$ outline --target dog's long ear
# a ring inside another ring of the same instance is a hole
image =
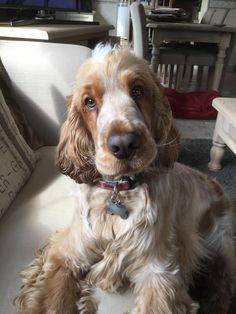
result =
[[[171,168],[176,160],[177,160],[180,148],[180,136],[178,131],[174,124],[172,113],[168,100],[164,95],[162,91],[162,87],[158,79],[154,73],[152,73],[153,80],[156,87],[154,92],[155,104],[155,111],[152,122],[154,137],[156,141],[158,150],[157,155],[155,162],[155,166],[159,168]]]
[[[67,119],[62,126],[60,136],[59,142],[57,150],[56,162],[57,166],[62,173],[69,176],[73,179],[78,183],[91,183],[98,175],[95,166],[94,161],[94,157],[95,153],[94,144],[91,136],[87,129],[86,125],[83,119],[82,115],[77,107],[73,103],[73,97],[71,103],[68,109],[68,115]]]

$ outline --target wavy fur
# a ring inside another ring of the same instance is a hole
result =
[[[93,297],[93,291],[96,287],[115,292],[128,287],[132,288],[136,297],[136,304],[131,314],[197,314],[200,306],[201,314],[226,314],[230,304],[230,299],[234,292],[235,280],[235,251],[233,239],[233,214],[235,209],[218,183],[195,170],[176,162],[179,149],[179,135],[174,125],[170,107],[162,93],[159,82],[145,61],[137,58],[126,49],[99,46],[91,58],[84,63],[80,68],[73,96],[69,98],[68,117],[62,128],[57,155],[57,164],[62,173],[66,174],[79,183],[76,195],[78,204],[72,224],[53,235],[46,247],[36,257],[32,264],[22,272],[23,285],[15,302],[20,314],[88,314],[96,313],[97,307]],[[141,173],[144,181],[134,189],[120,192],[120,196],[129,213],[128,219],[123,220],[118,216],[107,215],[105,205],[111,196],[111,191],[100,189],[92,183],[99,176],[114,178]],[[137,147],[133,158],[120,159],[114,156],[108,145],[110,136],[135,133],[141,145]]]

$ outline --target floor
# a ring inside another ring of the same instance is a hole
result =
[[[200,120],[194,120],[177,119],[176,124],[180,131],[183,138],[203,138],[212,139],[213,131],[214,131],[215,121],[205,120],[206,121]],[[236,72],[227,72],[226,74],[225,81],[222,92],[222,96],[225,97],[236,97],[236,84],[235,86],[236,78]]]
[[[176,121],[176,125],[180,131],[182,139],[183,138],[191,138],[208,139],[212,139],[213,131],[214,131],[215,121],[216,120],[212,121],[192,120],[178,119]]]

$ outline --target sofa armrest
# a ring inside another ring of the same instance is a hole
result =
[[[0,56],[12,83],[13,94],[17,99],[25,115],[28,122],[39,137],[48,145],[56,145],[58,140],[59,127],[66,117],[66,104],[65,97],[71,93],[75,79],[77,71],[82,62],[91,55],[91,49],[87,47],[76,45],[39,42],[15,41],[0,41]]]

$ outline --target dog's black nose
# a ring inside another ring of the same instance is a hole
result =
[[[114,134],[109,137],[108,142],[108,147],[112,154],[118,158],[119,159],[129,159],[133,157],[137,149],[139,148],[140,144],[140,137],[135,133],[126,133],[124,134]]]

